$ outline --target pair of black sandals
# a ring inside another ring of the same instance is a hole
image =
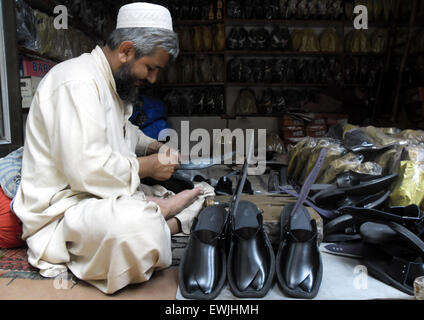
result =
[[[205,300],[211,300],[217,297],[227,282],[232,293],[238,298],[263,298],[269,291],[274,282],[275,275],[282,292],[288,296],[296,298],[313,299],[317,294],[322,281],[323,267],[318,242],[318,234],[316,222],[311,217],[303,202],[309,190],[305,190],[314,182],[326,152],[322,152],[314,169],[308,178],[309,183],[305,183],[302,195],[296,203],[285,207],[281,215],[281,232],[277,255],[264,229],[262,212],[258,209],[256,205],[248,201],[239,201],[246,178],[248,165],[246,161],[230,206],[221,204],[205,208],[194,221],[187,247],[179,266],[179,286],[182,296],[188,299]]]

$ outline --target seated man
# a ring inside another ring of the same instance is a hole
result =
[[[159,150],[163,145],[145,135],[128,121],[132,111],[132,104],[138,97],[136,88],[146,82],[155,83],[159,69],[167,65],[170,59],[175,59],[179,52],[177,35],[173,32],[171,15],[166,8],[148,3],[134,3],[122,7],[118,15],[117,29],[112,33],[103,48],[96,47],[92,52],[59,64],[52,69],[41,82],[34,98],[27,121],[25,146],[22,167],[22,180],[12,208],[23,223],[23,238],[28,244],[29,261],[44,277],[55,277],[69,268],[75,276],[90,283],[105,293],[112,294],[129,284],[147,281],[155,270],[169,267],[172,261],[171,234],[189,230],[190,224],[202,206],[205,194],[212,192],[208,185],[165,198],[156,197],[154,192],[144,192],[149,187],[140,185],[140,178],[150,177],[160,181],[169,179],[178,164],[178,158],[167,164],[160,160]],[[191,212],[179,218],[186,209]],[[168,152],[169,158],[176,154]]]

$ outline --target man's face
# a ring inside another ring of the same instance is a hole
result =
[[[145,56],[136,60],[135,58],[132,59],[123,64],[117,71],[113,73],[116,84],[117,92],[121,99],[127,103],[134,103],[139,101],[139,88],[148,82],[152,84],[156,82],[157,77],[159,70],[164,68],[169,63],[169,54],[162,49],[158,48],[153,56]]]

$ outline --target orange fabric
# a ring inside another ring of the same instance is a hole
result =
[[[12,212],[10,208],[10,204],[12,200],[7,197],[4,193],[0,187],[0,248],[10,249],[15,248],[22,247],[26,243],[21,239],[22,235],[22,224],[18,217]]]

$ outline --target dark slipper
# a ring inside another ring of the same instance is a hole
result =
[[[215,299],[221,291],[226,281],[226,270],[227,264],[226,253],[226,237],[229,214],[224,205],[217,205],[208,207],[201,211],[197,218],[195,218],[192,228],[188,244],[179,266],[179,285],[181,293],[186,299],[197,299],[208,300]]]
[[[322,148],[317,161],[304,183],[300,192],[296,203],[284,207],[280,219],[281,236],[276,259],[276,270],[278,282],[281,289],[285,294],[291,297],[307,299],[313,299],[318,293],[322,281],[323,267],[321,256],[319,249],[317,225],[315,220],[311,219],[310,213],[303,204],[307,198],[311,188],[320,170],[325,158],[326,150]]]
[[[285,207],[283,210],[280,223],[282,232],[280,244],[277,255],[276,260],[277,279],[282,291],[288,296],[297,298],[312,299],[317,295],[321,284],[323,269],[322,261],[319,249],[316,222],[311,219],[309,212],[304,206],[300,207],[294,216],[290,217],[294,204]]]
[[[227,276],[231,290],[235,296],[242,298],[260,298],[265,296],[268,292],[272,284],[275,273],[275,255],[270,241],[263,227],[263,219],[262,214],[253,203],[246,201],[240,201],[236,209],[232,214],[231,233],[232,235],[228,259]]]
[[[405,227],[393,221],[378,223],[366,223],[361,226],[360,232],[366,247],[363,263],[367,268],[370,275],[383,282],[413,297],[414,291],[413,283],[415,279],[424,275],[424,242],[412,232]]]

